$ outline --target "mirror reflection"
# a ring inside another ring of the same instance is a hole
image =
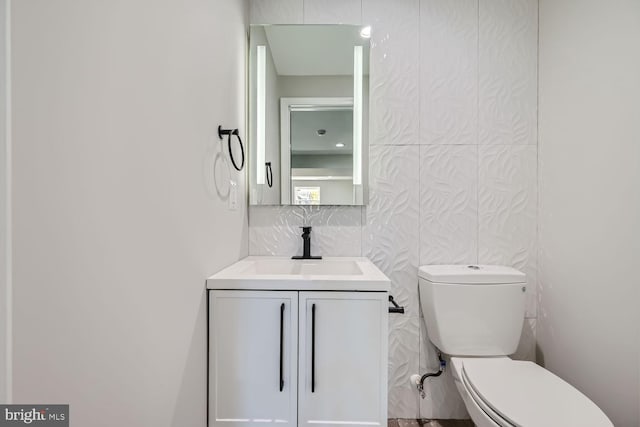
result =
[[[251,27],[250,42],[250,200],[251,204],[350,205],[365,205],[368,134],[369,29],[350,25],[272,25]]]

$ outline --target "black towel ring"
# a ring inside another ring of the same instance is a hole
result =
[[[223,129],[219,124],[218,129],[218,137],[222,140],[225,135],[228,137],[228,149],[230,158],[232,163],[234,167],[237,171],[241,171],[244,167],[245,159],[244,147],[241,138],[240,138],[238,129]],[[238,166],[233,155],[231,143],[232,136],[236,136],[238,140],[240,147],[242,158],[240,166]]]
[[[271,162],[266,162],[265,165],[266,169],[265,174],[266,172],[266,178],[268,186],[271,188],[273,184],[273,173],[272,169]]]

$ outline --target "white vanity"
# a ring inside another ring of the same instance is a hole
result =
[[[209,393],[208,427],[270,425],[327,427],[345,426],[385,426],[387,422],[387,327],[389,279],[366,258],[326,258],[322,260],[293,260],[281,257],[247,257],[207,279],[209,306]]]

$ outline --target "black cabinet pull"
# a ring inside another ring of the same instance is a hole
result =
[[[316,305],[312,303],[312,336],[311,349],[312,353],[311,358],[311,392],[314,393],[315,391],[315,321]]]
[[[283,302],[280,307],[280,346],[279,369],[280,373],[279,376],[280,380],[279,385],[279,389],[282,393],[284,387],[283,368],[283,362],[284,340],[284,317],[285,305]]]

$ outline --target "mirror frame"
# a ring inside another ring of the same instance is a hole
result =
[[[353,158],[351,179],[353,194],[350,202],[335,201],[327,203],[319,203],[320,206],[366,206],[369,202],[368,188],[370,136],[371,125],[370,120],[371,107],[370,98],[371,85],[370,74],[371,41],[369,35],[363,35],[362,31],[370,26],[365,27],[349,24],[279,24],[261,25],[251,24],[248,36],[247,96],[248,164],[249,206],[297,206],[292,199],[293,187],[292,183],[290,133],[291,118],[289,114],[289,107],[283,107],[283,100],[292,99],[297,100],[290,105],[300,106],[301,101],[311,101],[317,105],[349,107],[353,112],[354,119],[353,132],[354,143],[351,152]],[[353,45],[353,89],[350,94],[339,91],[330,91],[325,98],[322,91],[314,90],[306,90],[299,94],[285,93],[276,101],[279,108],[272,104],[272,111],[277,111],[280,116],[274,123],[272,112],[269,120],[274,126],[279,126],[279,138],[272,134],[275,145],[280,151],[279,155],[271,151],[269,156],[280,163],[274,163],[274,169],[279,168],[280,170],[270,174],[271,162],[265,163],[264,147],[268,146],[264,137],[267,127],[264,103],[258,99],[269,100],[265,95],[266,86],[264,65],[260,67],[261,59],[265,64],[265,41],[262,36],[252,37],[254,27],[348,27],[360,29],[360,37],[368,39],[366,43]],[[274,182],[276,175],[281,182]],[[276,188],[281,194],[275,194]]]

